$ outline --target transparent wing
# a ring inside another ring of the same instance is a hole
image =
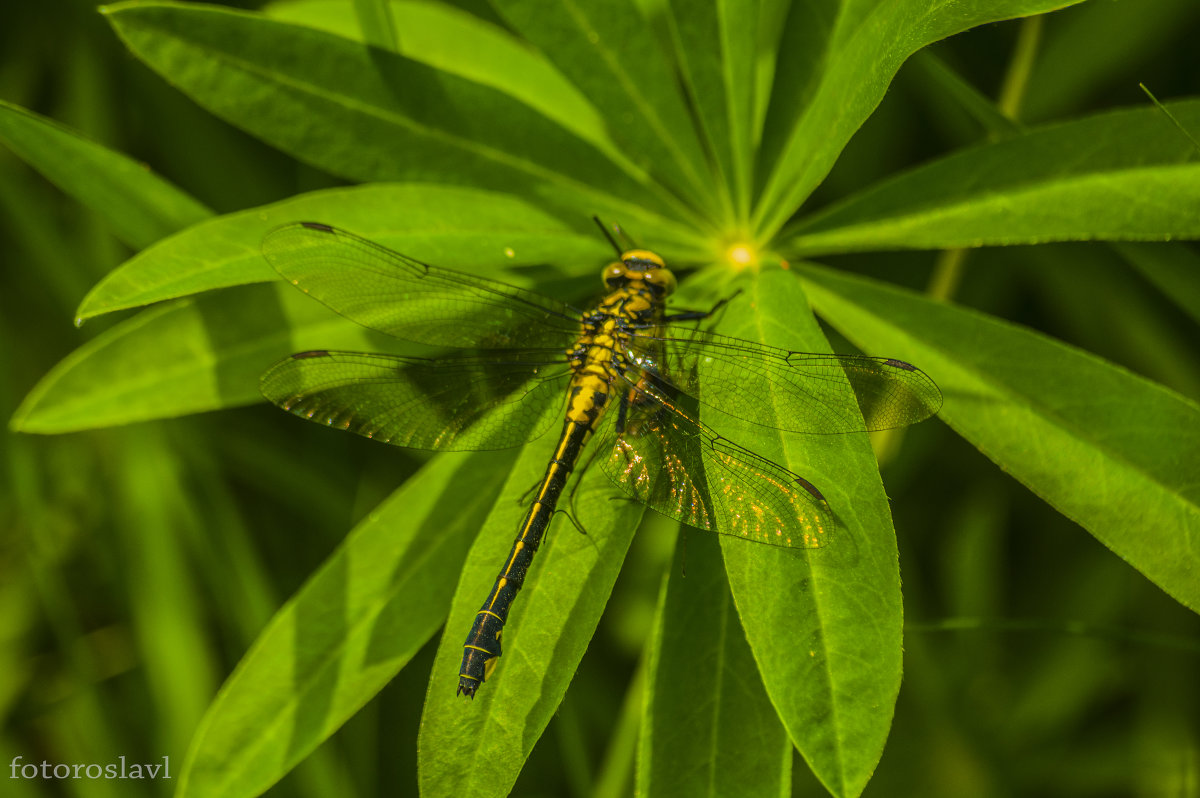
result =
[[[621,382],[632,399],[621,433],[619,407],[609,408],[597,445],[603,472],[625,493],[661,513],[695,527],[771,545],[792,548],[822,547],[835,530],[833,515],[817,488],[799,475],[720,436],[653,388]]]
[[[350,233],[317,223],[304,222],[284,226],[267,234],[262,245],[264,256],[280,275],[333,310],[359,324],[414,342],[459,348],[502,349],[529,347],[566,348],[579,333],[579,312],[558,301],[504,283],[422,263]]]
[[[513,447],[542,435],[553,417],[543,412],[549,403],[562,402],[567,369],[561,359],[554,363],[550,351],[544,361],[536,361],[529,352],[497,353],[496,357],[461,356],[432,359],[323,350],[296,354],[274,365],[260,380],[261,393],[272,402],[295,415],[398,446],[441,451],[491,450]]]
[[[651,372],[660,389],[670,396],[678,389],[697,398],[703,404],[735,419],[758,424],[764,407],[771,407],[778,415],[770,425],[793,433],[840,434],[864,430],[888,429],[910,425],[936,414],[943,400],[939,388],[926,374],[910,364],[893,359],[862,356],[801,353],[701,331],[657,337],[638,335],[638,347],[648,354],[637,363]]]

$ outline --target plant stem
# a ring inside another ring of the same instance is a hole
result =
[[[1022,21],[1014,51],[1002,85],[997,105],[1002,114],[1014,121],[1018,121],[1020,105],[1023,101],[1040,42],[1042,27],[1042,16],[1028,17]]]

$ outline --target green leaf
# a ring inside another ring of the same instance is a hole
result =
[[[440,628],[448,612],[456,577],[479,526],[493,505],[511,463],[512,454],[443,455],[432,460],[364,520],[290,601],[274,617],[218,694],[195,737],[177,792],[181,798],[231,798],[260,795],[319,745],[380,690]]]
[[[685,528],[666,578],[650,649],[649,679],[639,747],[638,794],[661,796],[786,795],[791,787],[792,746],[766,694],[730,594],[716,537],[708,532]]]
[[[552,522],[512,608],[503,635],[503,652],[495,671],[471,701],[455,694],[463,650],[462,643],[487,593],[503,565],[525,510],[518,501],[545,470],[555,444],[549,435],[525,447],[483,531],[468,556],[435,663],[420,729],[418,782],[423,796],[508,796],[532,748],[555,713],[596,628],[644,507],[636,502],[611,502],[614,491],[598,470],[586,477],[578,495],[578,519],[588,534],[582,535],[564,521]],[[557,405],[547,412],[562,413]]]
[[[860,348],[873,348],[886,341],[896,355],[920,364],[940,385],[947,399],[940,416],[993,461],[1094,536],[1174,598],[1195,611],[1200,610],[1200,506],[1200,406],[1160,386],[1086,353],[1021,327],[866,280],[807,265],[802,271],[816,309]]]
[[[839,10],[842,0],[810,0],[789,3],[781,24],[763,123],[761,146],[758,159],[757,188],[761,188],[771,169],[777,164],[789,134],[795,129],[819,88],[827,49],[831,46],[831,37],[839,16]]]
[[[838,521],[827,546],[811,550],[780,549],[722,537],[722,548],[734,600],[769,697],[792,740],[822,783],[835,795],[857,795],[863,790],[883,751],[899,689],[901,669],[902,611],[896,538],[875,457],[866,434],[789,436],[764,428],[752,436],[739,430],[735,442],[782,464],[819,487]],[[732,302],[721,332],[798,351],[827,353],[828,347],[807,307],[807,299],[793,273],[765,268],[745,286],[746,296]],[[779,424],[768,395],[764,399],[760,423]],[[871,354],[896,355],[886,339]],[[847,384],[845,402],[855,403]]]
[[[275,361],[293,352],[317,348],[369,349],[377,341],[363,328],[339,316],[291,287],[281,283],[246,288],[150,308],[110,329],[71,353],[46,374],[26,397],[10,422],[11,429],[33,433],[60,433],[183,415],[262,401],[257,388],[260,374]]]
[[[275,226],[297,221],[317,221],[341,227],[424,261],[480,273],[552,263],[570,269],[601,264],[610,250],[585,216],[576,220],[583,233],[574,232],[558,219],[511,195],[459,187],[418,184],[378,184],[359,187],[330,189],[297,196],[265,207],[223,216],[192,228],[143,251],[110,273],[85,297],[77,313],[80,321],[109,312],[225,287],[280,279],[261,254],[262,236]],[[522,281],[516,274],[507,280]]]
[[[785,250],[799,254],[906,248],[947,248],[996,244],[1038,243],[1055,240],[1142,240],[1200,236],[1200,164],[1193,146],[1158,109],[1147,107],[1113,112],[1035,130],[1000,142],[969,149],[895,177],[799,222],[791,231]],[[1185,125],[1200,126],[1200,101],[1186,101],[1168,106]]]
[[[776,134],[764,142],[765,185],[754,218],[760,239],[770,239],[823,180],[848,141],[879,104],[898,69],[911,54],[930,43],[981,24],[1035,14],[1071,5],[1081,0],[965,0],[931,5],[927,0],[822,0],[795,5],[779,48],[782,54],[803,48],[802,73],[776,81],[766,128]]]
[[[396,26],[391,14],[390,4],[385,0],[354,0],[354,10],[363,39],[367,44],[386,50],[397,51],[397,43]]]
[[[0,101],[0,141],[58,187],[101,216],[120,240],[137,250],[170,234],[211,216],[211,211],[188,195],[148,170],[146,166],[90,140],[61,124],[9,103]]]
[[[725,210],[733,226],[744,229],[748,225],[755,145],[756,76],[760,26],[759,3],[727,0],[700,4],[671,0],[671,18],[677,40],[677,57],[708,146],[723,177],[719,182],[723,202],[734,204]]]
[[[652,28],[632,0],[594,0],[585,4],[570,0],[494,0],[493,5],[509,25],[544,53],[608,120],[611,134],[633,162],[671,190],[683,202],[712,220],[719,218],[715,201],[715,184],[675,75],[663,54],[670,49],[652,36]]]
[[[402,32],[397,52],[440,70],[495,89],[520,101],[601,150],[625,171],[638,177],[640,182],[649,182],[624,156],[610,137],[603,116],[540,53],[507,31],[452,6],[407,1],[390,3],[392,14]],[[358,29],[345,13],[345,0],[299,0],[295,2],[275,3],[262,10],[273,19],[308,25],[351,39],[361,38]]]
[[[209,111],[308,163],[347,178],[366,181],[404,180],[437,182],[502,190],[589,215],[598,212],[679,229],[678,225],[643,209],[658,192],[629,176],[594,147],[519,102],[495,90],[409,59],[306,27],[284,24],[244,12],[189,4],[127,3],[104,8],[111,23],[131,51]]]

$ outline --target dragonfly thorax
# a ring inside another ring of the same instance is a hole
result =
[[[624,288],[631,288],[636,291],[644,287],[650,288],[657,296],[664,297],[674,292],[676,285],[676,281],[671,271],[666,268],[664,260],[658,254],[645,250],[632,250],[622,253],[621,261],[609,264],[602,272],[602,279],[608,288],[615,291]]]

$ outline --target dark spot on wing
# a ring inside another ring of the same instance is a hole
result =
[[[815,498],[822,503],[827,503],[826,499],[820,491],[810,482],[802,477],[796,476],[795,481]]]

